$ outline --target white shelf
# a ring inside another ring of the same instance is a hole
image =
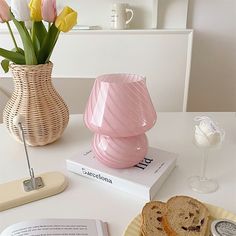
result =
[[[68,34],[186,34],[191,33],[194,31],[191,29],[139,29],[121,30],[113,30],[105,29],[103,30],[73,30],[67,33]]]
[[[62,33],[63,35],[86,34],[188,34],[193,32],[193,29],[138,29],[120,30],[115,30],[106,29],[102,30],[73,30],[67,33]],[[9,34],[9,33],[8,29],[0,29],[1,34]],[[14,30],[12,31],[17,34],[18,34],[18,31]]]

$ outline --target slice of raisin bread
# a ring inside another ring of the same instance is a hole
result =
[[[206,235],[209,217],[209,212],[207,208],[203,204],[197,200],[190,197],[184,196],[177,196],[169,199],[166,205],[167,210],[165,215],[163,219],[163,226],[168,235],[175,236],[175,235],[182,236],[204,236]]]
[[[166,204],[162,202],[158,201],[154,201],[147,203],[143,208],[141,216],[142,216],[142,220],[141,231],[143,236],[167,236],[167,234],[164,229],[162,222],[163,221],[163,217],[166,213]]]

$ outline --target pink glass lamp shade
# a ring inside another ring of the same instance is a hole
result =
[[[85,111],[84,120],[87,127],[95,133],[92,146],[96,157],[106,165],[115,168],[124,168],[133,166],[143,159],[147,152],[148,144],[145,132],[151,128],[156,123],[156,113],[152,104],[148,91],[146,87],[145,78],[141,76],[130,74],[109,74],[98,77],[95,82]]]

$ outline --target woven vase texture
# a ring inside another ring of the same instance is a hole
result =
[[[18,127],[13,123],[14,117],[20,114],[26,119],[23,125],[26,143],[31,146],[42,146],[51,143],[60,138],[69,121],[69,114],[68,107],[53,86],[51,79],[53,65],[50,61],[50,63],[38,65],[18,65],[12,64],[9,66],[13,76],[14,86],[14,90],[12,96],[6,105],[3,114],[3,121],[12,136],[17,140],[21,142],[22,140],[21,134]]]

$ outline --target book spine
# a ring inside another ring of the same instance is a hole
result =
[[[68,170],[80,175],[94,180],[119,189],[129,193],[137,195],[140,197],[145,198],[143,199],[148,200],[150,199],[149,192],[149,188],[146,186],[139,184],[113,176],[110,175],[86,166],[82,164],[67,160],[67,168]]]
[[[176,159],[172,160],[174,161],[165,162],[165,170],[161,176],[160,176],[158,181],[150,188],[150,200],[154,200],[152,199],[154,198],[156,194],[159,189],[163,184],[168,177],[172,170],[175,168],[176,164]]]

